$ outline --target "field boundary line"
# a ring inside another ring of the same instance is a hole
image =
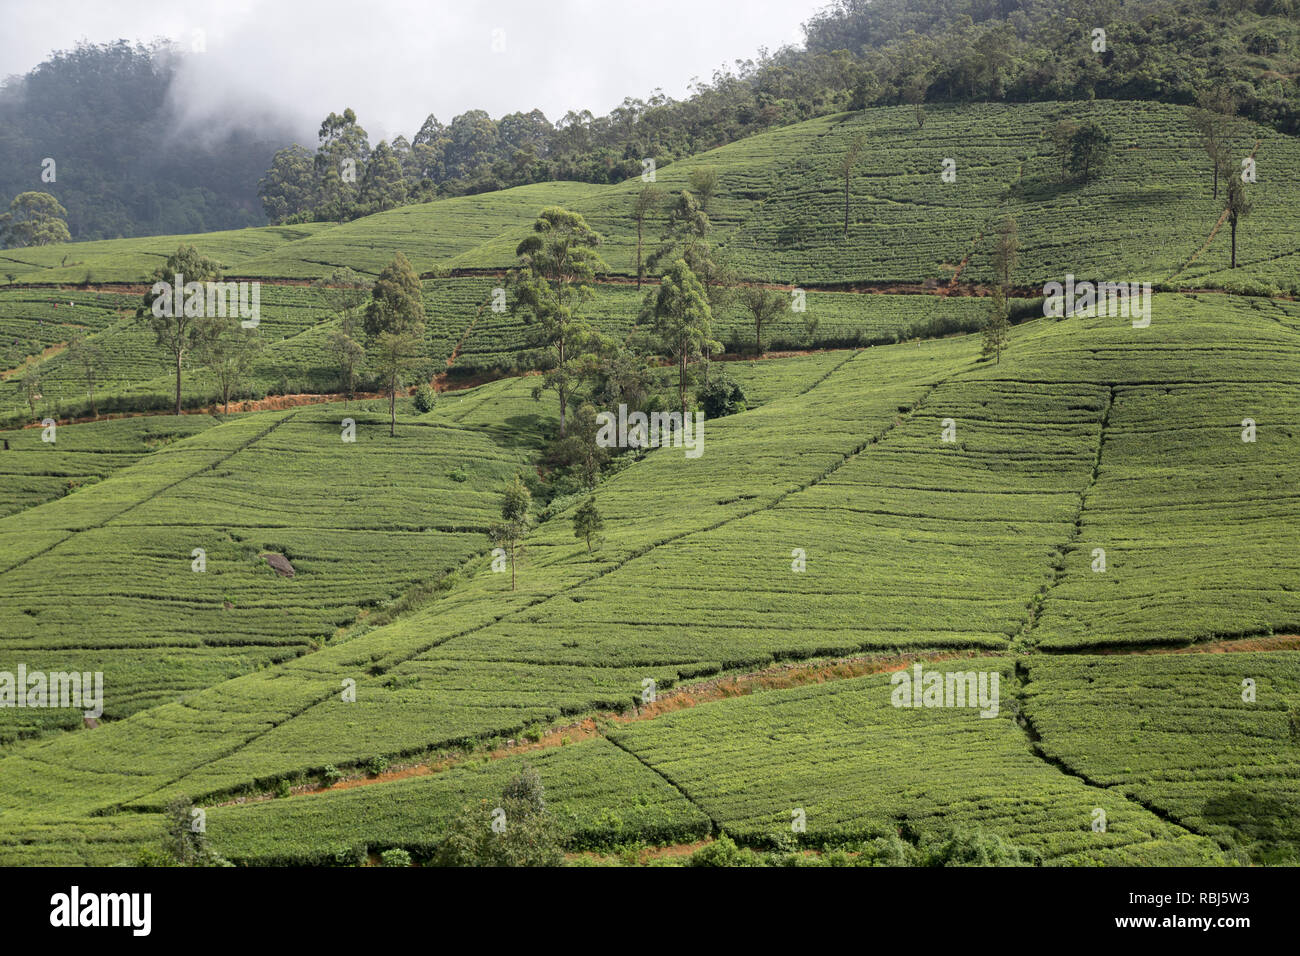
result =
[[[1027,713],[1023,704],[1024,687],[1030,682],[1023,662],[1017,661],[1015,667],[1017,714],[1017,722],[1023,730],[1031,753],[1041,761],[1064,775],[1078,780],[1087,786],[1123,800],[1150,813],[1167,824],[1192,835],[1209,840],[1222,849],[1222,844],[1212,836],[1199,830],[1183,821],[1175,815],[1120,789],[1119,785],[1109,786],[1096,782],[1062,758],[1049,755],[1042,748],[1040,733]]]
[[[606,577],[660,547],[696,534],[711,532],[733,522],[776,507],[793,493],[805,490],[828,477],[911,417],[933,391],[960,372],[952,372],[943,379],[928,386],[906,414],[899,416],[862,442],[835,464],[804,485],[780,493],[768,503],[722,519],[707,527],[679,532],[635,550],[612,564],[583,579],[561,587],[549,594],[536,596],[487,620],[420,645],[392,660],[372,666],[366,672],[369,677],[380,677],[397,667],[460,638],[469,636],[534,609],[540,605]],[[211,760],[206,760],[187,769],[181,775],[130,801],[136,803],[171,786],[208,764],[231,757],[256,740],[332,698],[336,691],[331,689],[328,693],[278,722],[259,731]],[[470,556],[461,566],[468,566],[487,555],[485,551]],[[438,746],[442,742],[429,743],[428,747]]]
[[[720,821],[716,818],[681,785],[675,781],[662,770],[648,762],[638,754],[630,750],[615,738],[603,733],[603,738],[611,744],[634,759],[640,764],[662,779],[710,821],[710,834],[720,834],[725,832]]]
[[[1116,385],[1099,383],[1097,387],[1107,387],[1107,401],[1100,418],[1096,451],[1088,481],[1079,493],[1079,504],[1066,542],[1060,546],[1060,566],[1054,568],[1051,579],[1040,587],[1030,598],[1025,623],[1012,641],[1012,648],[1023,647],[1041,619],[1043,609],[1051,591],[1059,585],[1065,574],[1064,564],[1065,558],[1082,534],[1082,525],[1088,495],[1096,484],[1101,468],[1107,429],[1115,401]]]
[[[297,413],[291,412],[221,457],[164,486],[95,523],[70,530],[67,535],[49,546],[22,559],[10,566],[0,570],[0,578],[51,551],[60,545],[87,531],[102,530],[109,524],[128,512],[148,503],[164,493],[208,470],[212,470],[268,435]],[[117,476],[119,472],[108,477],[105,482]],[[148,459],[148,454],[140,460]]]

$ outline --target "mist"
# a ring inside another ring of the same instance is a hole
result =
[[[235,127],[288,129],[304,145],[314,146],[317,127],[327,113],[352,106],[373,143],[401,134],[410,139],[430,112],[444,122],[469,109],[483,109],[493,116],[539,108],[554,122],[571,110],[604,114],[628,96],[646,98],[659,88],[669,97],[685,97],[694,78],[707,81],[718,67],[802,41],[801,24],[825,4],[824,0],[666,0],[653,4],[613,4],[591,0],[561,0],[545,4],[508,0],[493,0],[472,4],[402,0],[279,2],[236,0],[219,4],[131,0],[105,5],[92,0],[24,1],[5,5],[6,30],[0,40],[0,75],[24,73],[56,50],[79,42],[172,40],[184,54],[170,97],[178,133],[212,139]]]

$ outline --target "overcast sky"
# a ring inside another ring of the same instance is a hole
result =
[[[410,138],[431,111],[444,123],[469,108],[483,108],[493,116],[537,107],[554,122],[570,109],[606,113],[628,95],[645,98],[657,87],[673,98],[686,95],[692,76],[707,80],[718,66],[803,40],[800,25],[827,0],[426,0],[0,0],[0,77],[27,72],[56,49],[72,48],[79,41],[144,40],[166,35],[188,48],[204,46],[182,78],[187,109],[205,119],[254,108],[291,115],[304,132],[313,131],[327,112],[352,106],[373,142],[401,133]]]

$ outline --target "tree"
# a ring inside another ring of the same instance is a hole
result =
[[[1010,217],[1005,217],[999,227],[994,247],[993,260],[994,272],[998,282],[1005,293],[1009,294],[1012,286],[1012,279],[1018,258],[1018,233],[1016,221]]]
[[[319,143],[314,161],[321,213],[333,219],[345,219],[357,200],[359,185],[364,176],[366,160],[370,153],[367,132],[358,125],[355,112],[347,107],[341,115],[331,112],[322,123],[318,133]]]
[[[1071,141],[1079,129],[1078,124],[1070,120],[1063,120],[1057,122],[1053,127],[1050,134],[1060,165],[1060,177],[1063,181],[1067,179],[1069,174],[1070,148]]]
[[[658,205],[662,198],[662,191],[652,185],[644,185],[634,198],[633,213],[637,228],[637,290],[641,288],[644,273],[643,258],[643,229],[646,218]]]
[[[652,341],[653,337],[643,332],[634,332],[624,343],[607,342],[598,354],[592,377],[592,401],[605,408],[616,408],[621,404],[627,405],[630,410],[644,410],[651,396],[657,389],[651,358],[656,343]]]
[[[595,488],[602,467],[609,457],[610,451],[596,441],[600,428],[595,407],[585,401],[578,408],[571,422],[568,435],[555,442],[548,451],[546,462],[554,466],[575,468],[587,488]],[[593,379],[598,370],[593,370]]]
[[[230,395],[245,383],[255,361],[261,351],[262,343],[257,329],[243,329],[239,319],[214,317],[207,320],[198,341],[197,354],[200,361],[208,370],[217,384],[225,414],[229,414]]]
[[[516,590],[516,560],[522,549],[522,542],[531,524],[531,494],[520,476],[516,475],[506,486],[503,493],[501,512],[502,521],[492,525],[489,531],[489,537],[493,544],[503,548],[507,553],[511,571],[511,590]]]
[[[583,216],[557,207],[547,207],[534,223],[533,233],[516,246],[520,266],[512,270],[508,281],[514,294],[511,308],[525,312],[525,322],[534,326],[534,338],[552,363],[538,389],[554,389],[559,399],[559,434],[562,439],[566,433],[568,403],[583,383],[590,355],[600,339],[581,317],[581,308],[594,295],[592,285],[597,273],[609,268],[594,250],[603,238],[588,226]]]
[[[395,402],[397,391],[405,384],[411,371],[419,365],[424,357],[424,339],[421,331],[382,332],[371,341],[370,355],[374,369],[390,396],[390,437],[395,437]]]
[[[400,158],[387,141],[381,141],[368,158],[359,194],[359,200],[367,212],[384,211],[401,205],[406,201],[407,187]]]
[[[698,200],[700,208],[707,216],[709,204],[716,190],[718,183],[718,174],[716,168],[710,166],[694,169],[688,175],[690,190]]]
[[[390,402],[390,437],[395,435],[395,410],[396,394],[407,372],[418,363],[423,350],[424,312],[420,281],[409,261],[399,252],[376,280],[365,313],[364,326],[377,371],[389,392]]]
[[[98,376],[103,370],[106,364],[104,356],[100,348],[81,335],[77,335],[70,341],[67,353],[68,361],[81,368],[93,417],[98,417],[95,395],[95,387]]]
[[[45,245],[66,242],[71,239],[66,220],[67,212],[54,196],[46,192],[26,191],[17,195],[10,204],[8,211],[0,216],[0,244],[10,248]]]
[[[680,258],[703,285],[711,312],[720,315],[730,303],[734,284],[734,276],[720,262],[708,238],[711,223],[706,211],[694,193],[688,189],[681,192],[669,216],[667,232],[659,249],[650,258],[651,269],[657,269],[660,262],[672,263]],[[702,355],[705,362],[705,381],[708,377],[711,348],[721,348],[720,344],[710,341],[705,344]]]
[[[1226,209],[1231,229],[1231,268],[1235,269],[1237,265],[1237,245],[1238,227],[1240,220],[1246,218],[1252,212],[1252,206],[1246,198],[1246,189],[1245,185],[1239,176],[1229,176],[1227,183]]]
[[[575,512],[573,518],[574,536],[580,539],[585,539],[589,555],[591,552],[591,540],[594,535],[598,535],[604,528],[603,520],[597,508],[594,497],[589,497]]]
[[[1191,121],[1200,136],[1202,145],[1211,162],[1213,178],[1213,197],[1218,198],[1220,176],[1230,161],[1232,154],[1232,144],[1237,128],[1236,116],[1238,105],[1236,98],[1225,88],[1218,87],[1202,92],[1198,97],[1198,107],[1191,112]]]
[[[988,314],[984,325],[982,343],[982,358],[995,357],[995,364],[1000,364],[1000,353],[1007,347],[1009,340],[1009,324],[1007,302],[1003,289],[999,286],[994,293]]]
[[[1105,163],[1112,153],[1112,137],[1097,123],[1089,123],[1082,126],[1069,138],[1069,168],[1075,179],[1087,182]]]
[[[751,315],[755,329],[755,352],[758,357],[762,357],[764,350],[762,342],[763,327],[790,309],[789,297],[775,290],[757,286],[742,286],[738,293],[741,304]]]
[[[705,349],[721,349],[721,344],[711,340],[712,313],[704,286],[683,259],[678,259],[663,277],[658,290],[648,294],[645,309],[652,317],[656,333],[678,367],[679,375],[678,385],[681,411],[684,418],[687,412],[688,364],[694,359],[702,358]]]
[[[559,866],[563,861],[560,828],[551,811],[546,807],[542,785],[536,770],[526,769],[505,786],[497,806],[486,800],[464,807],[451,823],[445,838],[439,846],[434,858],[435,864],[443,866]]]
[[[881,90],[880,83],[875,73],[868,69],[861,69],[855,76],[848,108],[854,110],[862,110],[872,105],[879,97]]]
[[[32,418],[36,417],[37,402],[41,400],[42,396],[40,386],[39,374],[34,366],[28,366],[23,373],[21,380],[21,387],[24,398],[29,407]]]
[[[153,307],[156,300],[169,294],[166,290],[155,292],[152,288],[144,297],[143,305],[137,312],[138,317],[147,316],[149,324],[154,332],[158,346],[169,353],[174,363],[175,373],[175,395],[174,414],[181,415],[182,372],[184,361],[188,354],[198,346],[204,333],[203,308],[192,309],[189,302],[180,308],[173,308],[169,302],[155,312]],[[221,266],[215,261],[202,256],[193,245],[182,244],[152,276],[156,283],[166,283],[170,286],[179,275],[186,285],[221,280]]]
[[[473,109],[454,117],[446,131],[446,143],[442,154],[447,178],[471,178],[481,167],[491,164],[500,141],[497,125],[486,112],[480,109]]]
[[[311,152],[298,144],[278,150],[274,155],[271,166],[258,184],[258,195],[268,218],[274,224],[279,224],[312,211],[319,201],[314,164]]]
[[[358,337],[357,320],[358,311],[370,295],[370,286],[350,268],[344,267],[334,271],[326,278],[313,283],[313,287],[318,288],[331,313],[339,318],[339,329],[332,333],[329,340],[329,349],[335,356],[339,364],[344,389],[349,399],[354,398],[357,373],[365,357],[365,349]]]
[[[924,128],[925,118],[924,105],[930,82],[929,77],[923,71],[906,80],[901,91],[901,98],[903,103],[914,106],[915,116],[919,129]]]
[[[836,166],[837,175],[844,180],[844,230],[843,235],[846,242],[848,237],[850,202],[850,186],[851,178],[859,162],[865,147],[865,134],[859,133],[853,139]]]
[[[193,803],[188,797],[178,796],[167,804],[164,811],[163,859],[175,865],[184,866],[227,866],[230,864],[212,850],[208,842],[204,828],[197,826]]]

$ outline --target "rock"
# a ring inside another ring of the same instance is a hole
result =
[[[295,569],[285,556],[277,553],[268,552],[261,555],[276,573],[284,577],[291,578],[295,576]]]

